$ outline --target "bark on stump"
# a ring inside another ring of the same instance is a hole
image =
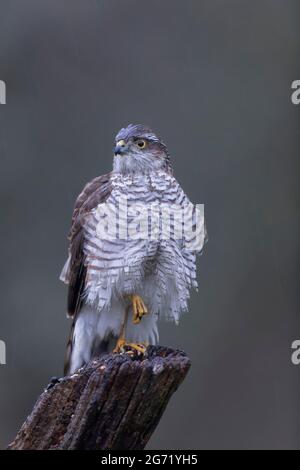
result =
[[[41,449],[83,449],[112,450],[143,449],[157,426],[170,398],[184,379],[190,366],[190,359],[181,351],[175,351],[168,348],[149,346],[143,358],[132,358],[125,354],[109,354],[92,361],[86,366],[71,376],[53,380],[39,398],[32,412],[8,448],[12,450]]]

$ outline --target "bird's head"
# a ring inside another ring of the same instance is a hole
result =
[[[115,138],[114,161],[114,171],[125,174],[132,173],[147,173],[154,170],[162,169],[171,172],[171,165],[169,155],[165,145],[154,133],[149,127],[142,125],[130,125],[120,130]]]

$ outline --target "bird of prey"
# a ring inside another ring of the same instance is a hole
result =
[[[73,318],[70,337],[68,344],[65,365],[65,374],[73,373],[97,354],[108,352],[143,354],[148,344],[158,344],[158,317],[165,317],[178,322],[180,312],[187,310],[190,287],[197,288],[196,273],[196,253],[202,251],[206,233],[203,213],[197,219],[200,236],[197,244],[193,245],[196,235],[195,210],[191,216],[193,220],[191,233],[175,234],[175,219],[181,230],[184,225],[181,218],[169,214],[170,231],[166,230],[161,214],[174,207],[190,213],[191,203],[174,176],[170,157],[166,146],[148,126],[130,124],[116,135],[112,171],[105,175],[97,177],[87,184],[76,200],[69,237],[69,256],[62,271],[60,279],[68,285],[68,316]],[[126,211],[120,215],[120,201],[126,202]],[[111,227],[115,230],[115,236],[105,236]],[[149,215],[149,207],[156,217]]]

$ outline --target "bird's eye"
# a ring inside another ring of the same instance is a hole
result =
[[[138,139],[140,140],[137,140],[136,145],[141,149],[145,148],[146,146],[146,141],[142,139]]]

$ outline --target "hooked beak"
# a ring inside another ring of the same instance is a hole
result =
[[[118,141],[114,150],[114,155],[122,155],[126,152],[127,148],[127,144],[126,144],[125,140],[122,140]]]

